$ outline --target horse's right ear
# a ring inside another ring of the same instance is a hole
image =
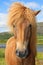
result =
[[[34,11],[35,16],[40,13],[41,10],[37,10],[39,11]]]

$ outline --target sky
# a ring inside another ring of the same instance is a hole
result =
[[[10,7],[10,5],[14,2],[19,2],[25,5],[25,6],[34,10],[41,10],[41,12],[36,16],[37,20],[37,22],[43,22],[43,0],[0,0],[0,32],[4,32],[9,31],[9,29],[7,25],[6,24],[8,20],[8,11]]]

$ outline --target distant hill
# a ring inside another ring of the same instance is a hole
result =
[[[39,22],[41,23],[37,23],[37,33],[39,34],[43,34],[43,22]]]
[[[12,36],[14,35],[8,32],[3,32],[1,33],[0,34],[0,40],[7,39],[11,37]]]

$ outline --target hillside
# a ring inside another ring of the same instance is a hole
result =
[[[37,23],[37,34],[43,34],[43,22],[39,22],[41,23]]]
[[[4,33],[0,33],[0,40],[7,39],[11,37],[12,36],[14,35],[8,32],[2,32]]]

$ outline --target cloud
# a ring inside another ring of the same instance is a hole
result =
[[[43,8],[43,5],[40,7]]]
[[[37,18],[37,22],[43,22],[43,17],[42,16],[38,16]]]
[[[6,25],[7,19],[7,14],[1,13],[0,14],[0,26],[4,24],[5,25]]]
[[[43,4],[41,7],[41,10],[43,10]]]
[[[28,2],[24,5],[26,6],[33,9],[39,8],[40,6],[38,3],[34,2]]]
[[[1,13],[0,14],[0,32],[5,32],[10,31],[9,27],[7,25],[7,19],[8,21],[7,16],[7,14]]]

